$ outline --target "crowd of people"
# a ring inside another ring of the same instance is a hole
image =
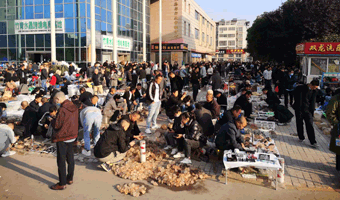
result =
[[[81,68],[74,66],[70,63],[67,67],[48,63],[40,65],[24,62],[18,65],[6,63],[1,72],[4,79],[5,90],[2,95],[2,100],[6,101],[21,94],[35,95],[33,102],[21,101],[21,107],[24,111],[22,121],[0,125],[0,153],[3,157],[13,155],[9,148],[18,139],[24,139],[33,135],[39,135],[56,143],[59,183],[50,188],[57,190],[65,189],[67,184],[73,184],[74,168],[74,157],[73,146],[78,144],[83,138],[84,146],[82,153],[85,157],[93,154],[101,163],[102,169],[109,171],[111,166],[124,158],[128,150],[140,140],[153,134],[153,130],[157,129],[161,126],[157,123],[158,115],[164,110],[172,126],[165,135],[166,143],[165,150],[171,150],[170,154],[175,158],[183,158],[180,163],[191,164],[192,150],[201,155],[206,155],[206,147],[208,143],[214,143],[220,152],[224,150],[245,149],[240,132],[251,119],[253,108],[251,100],[254,84],[264,84],[263,94],[267,96],[266,101],[270,109],[274,111],[277,122],[281,125],[285,125],[292,119],[293,115],[289,110],[289,104],[295,111],[298,137],[302,143],[305,139],[303,131],[303,120],[306,126],[308,138],[313,147],[317,147],[313,125],[313,116],[318,95],[317,88],[319,84],[317,80],[313,80],[310,84],[304,84],[301,70],[295,67],[287,67],[258,62],[250,63],[224,62],[204,62],[181,65],[165,62],[160,64],[147,62],[138,63],[112,62],[97,63]],[[140,131],[138,124],[143,109],[147,109],[146,126],[145,133]],[[334,108],[329,112],[333,123],[338,124],[337,105],[330,101]],[[16,124],[24,127],[24,131],[19,137],[14,135],[13,130]],[[1,120],[6,120],[6,103],[0,103]],[[69,85],[77,85],[80,93],[69,96]],[[237,82],[235,91],[229,90],[229,97],[225,90],[226,83],[230,85]],[[235,95],[237,97],[233,106],[228,111],[228,98]],[[200,90],[206,91],[206,97],[203,101],[197,98]],[[98,101],[105,92],[104,102]],[[331,145],[335,149],[339,153],[339,146]],[[284,105],[280,105],[282,95],[284,99]],[[69,166],[66,172],[66,162]],[[193,95],[188,95],[191,90]],[[334,142],[339,140],[334,138]]]

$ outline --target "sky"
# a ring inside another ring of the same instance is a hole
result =
[[[243,19],[249,20],[251,24],[255,20],[257,16],[262,14],[265,12],[269,12],[274,10],[278,8],[281,4],[281,2],[285,2],[287,0],[195,0],[200,6],[214,21],[218,21],[222,19],[229,20],[234,18]]]

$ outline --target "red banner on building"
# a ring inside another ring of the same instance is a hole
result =
[[[245,54],[245,53],[244,49],[228,49],[227,51],[226,49],[226,54]]]
[[[298,44],[296,47],[296,53],[299,54],[340,54],[340,43],[324,42],[312,42],[310,43],[306,43]]]

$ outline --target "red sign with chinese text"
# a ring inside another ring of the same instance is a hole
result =
[[[308,43],[298,44],[296,47],[296,53],[299,54],[340,54],[340,43],[328,42],[311,42],[313,43]]]
[[[244,49],[227,49],[226,52],[226,54],[245,54],[245,53]]]

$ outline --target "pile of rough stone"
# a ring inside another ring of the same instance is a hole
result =
[[[116,165],[112,169],[115,175],[125,179],[136,180],[145,180],[150,178],[153,180],[152,185],[157,185],[156,181],[160,184],[164,184],[171,187],[178,187],[191,185],[196,183],[200,179],[204,179],[208,177],[205,173],[198,169],[182,165],[176,164],[175,162],[168,159],[169,157],[164,151],[159,149],[155,143],[147,142],[146,157],[146,162],[140,164],[140,151],[138,147],[131,148],[127,153],[127,155],[122,162]]]
[[[122,185],[117,185],[117,187],[118,191],[127,195],[130,194],[135,197],[137,197],[146,193],[147,190],[145,186],[143,185],[141,185],[133,183],[128,183],[130,184],[125,184],[121,186]]]

